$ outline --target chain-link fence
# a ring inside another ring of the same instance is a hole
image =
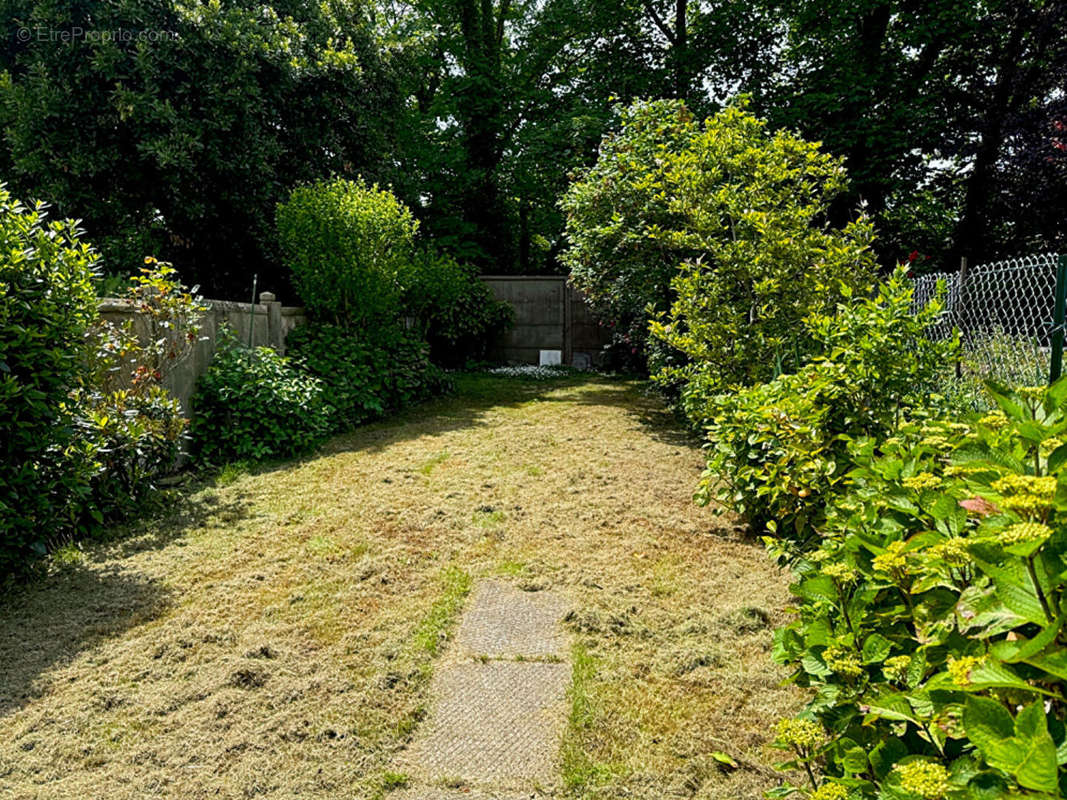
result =
[[[954,328],[959,330],[962,347],[956,374],[960,380],[980,381],[989,378],[1013,385],[1039,385],[1049,380],[1053,351],[1062,348],[1062,334],[1054,337],[1057,288],[1057,276],[1067,270],[1067,256],[1041,254],[963,268],[959,272],[923,275],[914,281],[916,305],[925,304],[936,296],[939,282],[944,281],[944,311],[931,334],[938,337],[949,336]]]

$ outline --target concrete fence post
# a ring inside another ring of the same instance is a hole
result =
[[[265,307],[267,314],[267,339],[266,344],[280,354],[284,349],[284,333],[282,325],[281,303],[276,300],[275,294],[268,292],[262,292],[259,296],[260,304]]]

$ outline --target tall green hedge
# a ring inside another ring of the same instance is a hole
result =
[[[76,523],[78,498],[88,491],[74,451],[78,448],[70,396],[78,381],[85,354],[86,333],[96,316],[96,299],[92,284],[95,255],[82,240],[75,221],[47,219],[44,205],[23,206],[0,185],[0,421],[0,562],[0,574],[17,571],[30,557],[45,553],[50,532]]]

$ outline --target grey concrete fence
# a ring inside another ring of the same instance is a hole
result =
[[[559,350],[563,364],[592,367],[608,339],[577,292],[561,276],[482,276],[495,297],[510,303],[515,311],[515,326],[491,347],[490,356],[506,363],[538,363],[540,350]],[[304,308],[283,306],[271,293],[263,292],[257,304],[205,299],[207,310],[202,321],[201,338],[191,354],[173,369],[166,379],[166,386],[180,401],[184,412],[188,415],[197,379],[206,371],[215,355],[222,326],[228,326],[241,342],[255,346],[269,346],[284,354],[286,337],[291,330],[305,321]],[[120,324],[133,318],[135,333],[147,335],[147,320],[129,301],[104,297],[98,309],[103,318]]]
[[[201,338],[191,354],[175,367],[166,379],[165,385],[179,400],[186,415],[190,413],[190,403],[197,379],[207,370],[217,350],[220,333],[224,325],[234,331],[239,341],[257,346],[269,346],[284,354],[287,333],[305,320],[304,309],[297,307],[287,307],[278,302],[273,294],[265,292],[260,294],[260,302],[256,304],[216,300],[204,300],[207,310],[202,320]],[[147,320],[128,300],[105,298],[100,301],[99,312],[104,319],[121,324],[132,318],[135,333],[142,336],[147,334]]]

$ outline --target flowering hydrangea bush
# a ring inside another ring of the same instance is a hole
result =
[[[1063,797],[1067,786],[1067,696],[1067,632],[1067,392],[1066,379],[1049,388],[1011,390],[989,387],[1000,409],[970,424],[927,419],[904,422],[890,438],[858,438],[847,442],[852,465],[844,491],[827,508],[818,544],[801,555],[780,538],[768,541],[772,548],[793,558],[798,615],[795,621],[775,633],[775,657],[794,668],[793,681],[814,691],[801,717],[781,722],[776,744],[792,754],[782,767],[805,770],[809,784],[801,790],[812,798],[915,800],[1016,797]],[[783,786],[775,794],[782,797],[802,787]]]

